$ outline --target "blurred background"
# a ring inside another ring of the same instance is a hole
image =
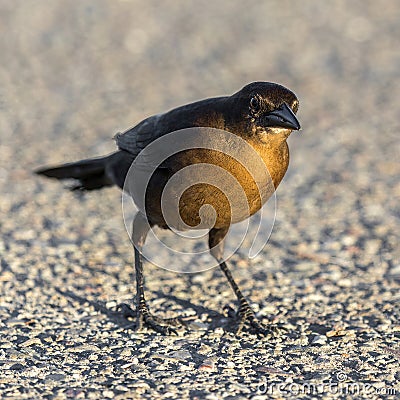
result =
[[[113,381],[128,386],[141,379],[151,383],[160,371],[166,380],[171,369],[166,359],[148,357],[155,352],[167,353],[186,345],[153,335],[154,350],[118,325],[108,312],[120,301],[130,302],[134,293],[132,253],[122,218],[120,193],[112,188],[80,197],[64,189],[64,185],[32,175],[34,168],[108,153],[116,149],[112,136],[151,115],[203,98],[232,94],[253,80],[280,82],[295,92],[300,100],[299,117],[303,130],[290,136],[291,164],[277,194],[277,215],[271,239],[261,254],[251,262],[240,254],[231,257],[232,273],[261,316],[273,316],[289,325],[290,338],[272,351],[250,336],[240,358],[232,358],[234,369],[224,370],[228,354],[219,349],[237,349],[237,343],[211,329],[202,338],[216,358],[220,374],[207,375],[207,382],[171,372],[182,387],[221,384],[225,392],[236,375],[257,386],[260,374],[253,371],[262,353],[266,364],[292,371],[300,379],[331,379],[338,367],[357,380],[375,378],[389,387],[395,379],[395,361],[388,366],[386,349],[398,342],[400,258],[399,239],[400,208],[399,119],[400,89],[400,4],[397,0],[271,1],[217,1],[19,0],[0,0],[0,330],[7,360],[19,360],[11,379],[14,383],[39,377],[29,399],[52,387],[59,374],[65,374],[79,388],[90,380],[93,391],[104,382],[114,391]],[[223,276],[215,270],[192,276],[165,271],[146,263],[149,305],[161,315],[175,315],[192,308],[204,323],[213,314],[216,327],[224,325],[220,311],[234,297]],[[90,348],[92,375],[84,375],[87,352],[72,354],[68,350],[80,343],[97,345]],[[353,332],[327,344],[320,358],[315,347],[328,342],[325,332],[338,328]],[[119,368],[120,362],[131,362],[131,355],[139,358],[141,370]],[[193,333],[194,360],[202,360],[207,353],[194,353],[199,333]],[[247,393],[241,386],[230,391]],[[288,378],[275,371],[275,379]],[[30,349],[37,343],[41,353]],[[93,398],[111,397],[110,392]],[[126,358],[118,352],[127,348]]]
[[[295,91],[301,100],[300,114],[303,120],[305,141],[311,136],[318,136],[322,142],[325,130],[349,120],[363,122],[389,111],[385,104],[395,104],[399,94],[398,9],[396,2],[387,1],[384,8],[374,1],[335,1],[325,4],[315,1],[304,1],[300,6],[291,1],[202,2],[190,3],[175,1],[157,2],[117,1],[27,1],[0,2],[2,64],[1,69],[1,134],[7,143],[12,136],[14,142],[27,131],[39,141],[44,140],[43,146],[57,137],[57,145],[71,154],[93,144],[92,138],[103,142],[117,130],[126,128],[147,116],[201,98],[232,93],[250,81],[263,80],[280,82]],[[84,136],[72,149],[68,143]]]

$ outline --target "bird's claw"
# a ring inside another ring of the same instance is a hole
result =
[[[191,317],[187,316],[180,317],[166,318],[162,318],[152,315],[147,307],[148,306],[139,307],[134,311],[127,303],[122,303],[117,306],[116,310],[126,319],[131,318],[135,318],[136,322],[133,328],[136,331],[140,331],[144,325],[160,333],[170,335],[170,334],[179,335],[175,327],[186,326]]]
[[[237,312],[235,312],[233,308],[229,306],[225,307],[226,310],[229,317],[235,319],[234,332],[237,336],[241,334],[245,325],[249,325],[250,328],[260,337],[276,337],[285,329],[273,324],[265,324],[259,321],[256,317],[254,312],[250,306],[247,302],[242,302]]]

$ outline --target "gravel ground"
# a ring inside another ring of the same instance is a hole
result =
[[[20,399],[177,398],[205,399],[286,398],[319,398],[396,398],[399,394],[400,322],[399,176],[400,8],[398,1],[247,1],[148,2],[91,0],[80,1],[0,1],[0,192],[0,264],[0,397]],[[284,325],[289,331],[275,339],[259,339],[250,333],[238,338],[223,329],[231,322],[223,313],[224,304],[234,304],[234,297],[220,271],[212,270],[192,275],[175,273],[145,264],[149,304],[161,317],[185,313],[198,316],[189,329],[169,338],[152,332],[134,333],[114,311],[118,303],[131,301],[134,291],[133,255],[122,219],[120,193],[112,188],[80,197],[64,189],[65,185],[33,176],[31,171],[38,166],[107,153],[114,149],[113,134],[152,114],[201,98],[232,93],[255,79],[280,82],[295,91],[300,99],[301,134],[290,137],[291,167],[277,193],[278,213],[272,236],[262,253],[250,262],[240,250],[230,261],[234,275],[260,317],[270,318]]]

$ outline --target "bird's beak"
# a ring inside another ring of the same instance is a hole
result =
[[[295,130],[300,130],[301,127],[299,122],[292,110],[285,102],[280,107],[276,109],[264,116],[264,123],[266,127],[280,127]]]

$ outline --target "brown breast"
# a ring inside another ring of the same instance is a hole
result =
[[[258,143],[250,143],[261,157],[270,175],[261,182],[249,173],[250,165],[243,165],[228,155],[207,149],[201,149],[189,150],[179,155],[180,159],[178,163],[181,167],[191,167],[174,172],[174,182],[170,181],[169,187],[164,194],[164,208],[162,214],[169,213],[168,222],[175,221],[179,213],[184,223],[189,227],[206,228],[216,227],[220,228],[245,219],[257,212],[272,194],[281,181],[287,169],[289,160],[288,145],[284,142],[274,146]],[[183,229],[186,227],[176,224],[175,229]],[[252,160],[247,163],[251,164]]]

